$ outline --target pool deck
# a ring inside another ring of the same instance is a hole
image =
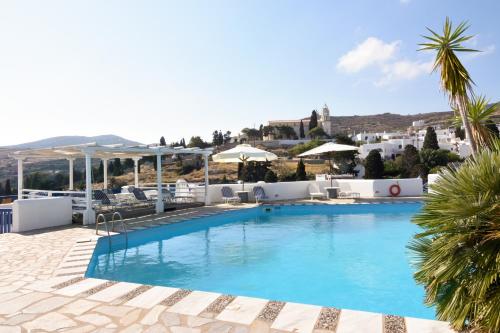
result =
[[[398,333],[453,332],[445,322],[395,316],[303,304],[279,302],[262,299],[172,288],[111,281],[83,277],[98,238],[93,227],[70,226],[19,234],[13,233],[0,235],[0,332],[155,332],[188,333],[304,332],[325,333],[371,332],[378,333]],[[215,214],[230,209],[238,209],[256,206],[252,204],[234,206],[224,205],[196,208],[129,220],[130,231],[151,228],[170,223],[179,223],[183,220]],[[353,202],[343,199],[342,203]],[[404,201],[416,201],[408,198]]]

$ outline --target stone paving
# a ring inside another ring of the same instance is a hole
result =
[[[97,240],[94,228],[71,226],[22,234],[0,234],[0,333],[7,332],[159,332],[182,333],[215,333],[286,332],[343,333],[356,332],[399,333],[452,332],[444,322],[394,316],[293,303],[278,302],[255,298],[156,286],[148,286],[126,282],[110,281],[83,277]],[[140,229],[170,223],[177,223],[192,217],[210,215],[233,207],[227,206],[197,208],[141,218],[129,222],[130,228]]]

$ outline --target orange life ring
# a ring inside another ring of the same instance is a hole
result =
[[[394,197],[399,195],[401,193],[401,189],[399,185],[398,184],[394,184],[389,187],[389,191],[391,195],[392,196]]]

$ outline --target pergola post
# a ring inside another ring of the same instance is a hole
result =
[[[92,181],[91,174],[92,170],[91,159],[92,158],[91,153],[85,152],[85,162],[86,184],[85,190],[86,196],[86,217],[83,223],[84,225],[91,224],[95,224],[95,214],[92,208]]]
[[[104,158],[102,159],[103,167],[103,189],[107,189],[108,185],[108,159]]]
[[[17,160],[18,166],[17,170],[18,178],[17,184],[18,200],[23,199],[22,195],[23,189],[23,160],[22,158],[18,158]]]
[[[208,205],[209,203],[208,190],[209,181],[208,166],[208,154],[204,154],[204,174],[205,180],[204,184],[205,188],[204,195],[204,201],[205,205]]]
[[[164,209],[162,194],[162,162],[161,164],[162,159],[162,155],[161,153],[157,153],[157,161],[156,159],[157,167],[157,196],[156,209],[156,213],[161,213],[165,210]]]
[[[69,164],[69,187],[68,187],[70,191],[74,190],[74,158],[68,158]]]
[[[139,187],[139,174],[138,169],[140,157],[136,157],[133,159],[134,163],[134,187],[137,188]]]

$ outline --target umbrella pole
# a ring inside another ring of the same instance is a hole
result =
[[[330,174],[331,172],[330,177],[330,187],[333,187],[333,178],[332,180],[333,170],[332,159],[330,159],[330,172],[331,170]]]

